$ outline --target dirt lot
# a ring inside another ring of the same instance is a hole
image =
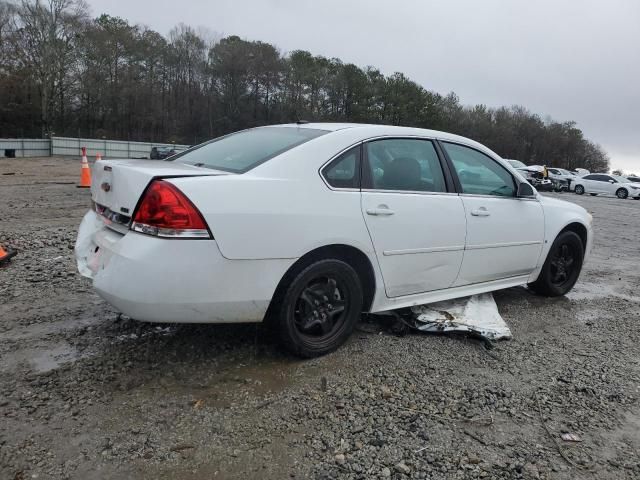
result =
[[[510,326],[515,338],[489,349],[473,338],[414,334],[399,336],[383,321],[364,321],[349,343],[333,355],[302,362],[281,353],[261,326],[186,326],[146,324],[118,319],[117,313],[92,292],[90,283],[76,273],[72,249],[78,224],[89,203],[89,191],[75,188],[79,172],[79,160],[0,160],[0,242],[20,249],[19,256],[0,271],[0,478],[220,479],[347,478],[468,478],[619,479],[640,477],[640,274],[640,201],[563,194],[558,196],[585,206],[594,215],[596,238],[593,254],[575,290],[565,298],[543,299],[520,287],[494,294],[501,313]],[[582,442],[561,441],[561,433],[574,433]]]

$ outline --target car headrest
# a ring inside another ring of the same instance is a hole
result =
[[[415,159],[410,157],[397,157],[385,168],[381,183],[385,188],[393,190],[419,190],[421,175],[421,170],[419,162]]]

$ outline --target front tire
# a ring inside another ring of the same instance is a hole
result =
[[[628,193],[626,189],[622,188],[621,188],[616,191],[616,196],[621,199],[625,199],[628,197]]]
[[[552,245],[539,276],[535,282],[529,284],[529,287],[535,292],[541,295],[553,297],[565,295],[573,288],[581,272],[584,256],[584,246],[580,237],[574,231],[566,231],[559,234]]]
[[[287,287],[279,307],[278,317],[278,329],[282,344],[295,355],[308,358],[324,355],[336,349],[344,343],[351,334],[361,314],[363,302],[363,290],[359,276],[351,266],[343,261],[332,259],[325,259],[314,262],[299,272]]]
[[[581,185],[577,185],[574,190],[576,194],[581,195],[583,195],[585,191],[584,192],[584,187]]]

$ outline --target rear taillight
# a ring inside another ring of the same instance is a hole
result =
[[[131,229],[137,232],[160,237],[171,238],[212,238],[203,217],[193,204],[177,187],[170,183],[162,180],[153,180],[145,191],[133,218]]]

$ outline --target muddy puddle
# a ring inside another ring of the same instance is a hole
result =
[[[74,362],[87,357],[87,354],[81,353],[71,345],[65,342],[63,342],[40,348],[28,348],[4,354],[0,359],[0,370],[5,371],[10,371],[21,365],[25,365],[34,372],[40,374],[49,372],[69,363]]]

